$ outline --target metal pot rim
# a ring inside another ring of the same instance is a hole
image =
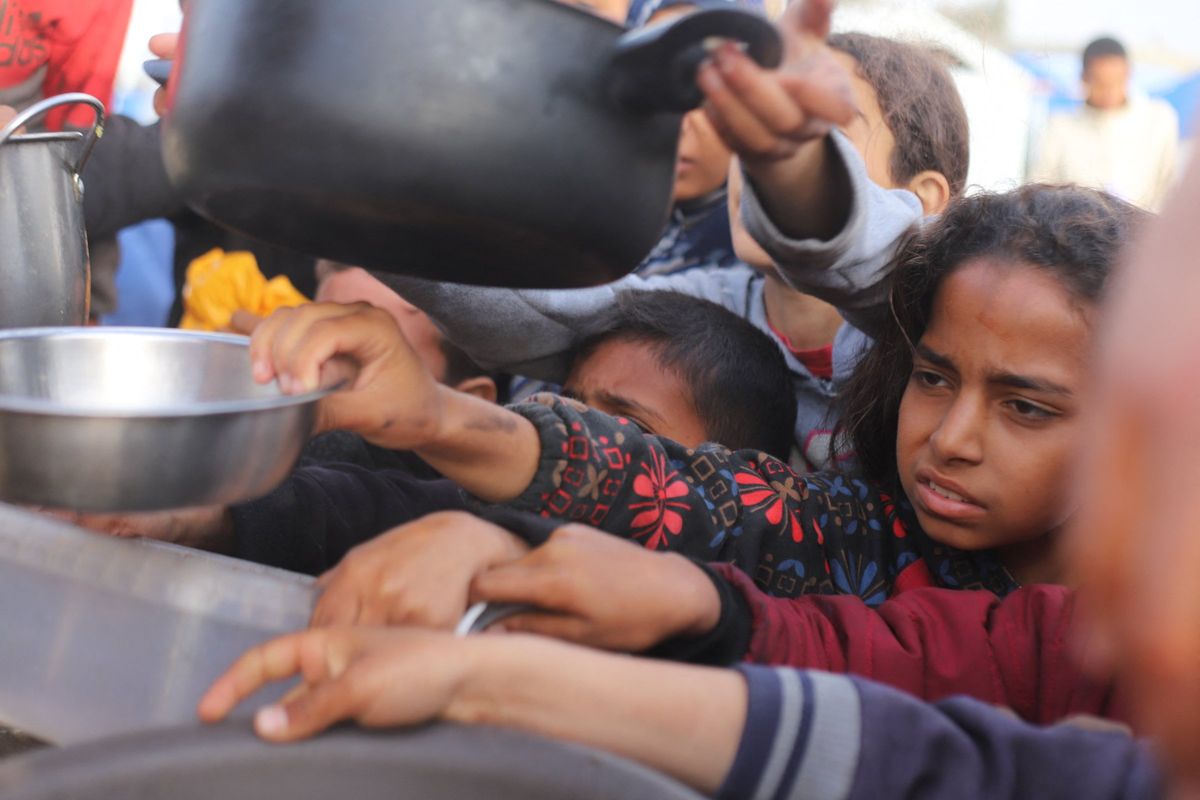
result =
[[[322,390],[310,393],[255,400],[207,402],[199,401],[190,405],[166,406],[159,408],[140,410],[124,410],[61,404],[30,398],[0,396],[0,413],[16,413],[56,418],[153,420],[209,417],[270,411],[302,406],[319,400],[330,394],[334,390]]]
[[[228,401],[196,401],[188,404],[171,405],[150,409],[120,409],[91,407],[22,396],[0,395],[0,413],[19,413],[49,417],[108,419],[139,419],[143,420],[205,417],[270,411],[302,406],[317,401],[341,387],[335,387],[302,394]],[[57,327],[15,329],[0,331],[0,344],[7,340],[22,339],[59,339],[66,338],[99,339],[129,336],[133,337],[214,342],[246,347],[249,339],[239,335],[155,328],[115,327],[95,328]]]
[[[43,142],[76,142],[82,139],[84,134],[78,131],[65,131],[63,132],[45,132],[21,134],[12,136],[5,142],[4,146]]]

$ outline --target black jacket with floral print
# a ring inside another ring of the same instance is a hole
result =
[[[1003,596],[1019,586],[990,552],[963,552],[934,542],[921,530],[904,495],[848,475],[829,472],[799,476],[780,460],[757,451],[733,451],[709,443],[693,450],[644,432],[628,419],[615,418],[560,397],[546,395],[512,409],[534,422],[542,439],[542,458],[537,474],[524,494],[506,506],[545,517],[578,521],[644,544],[649,549],[676,551],[699,560],[733,562],[771,595],[787,597],[811,593],[856,595],[875,606],[899,590],[920,586],[989,590]]]

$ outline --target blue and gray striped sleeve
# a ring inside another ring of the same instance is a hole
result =
[[[744,665],[737,668],[747,681],[749,696],[746,725],[735,762],[717,797],[732,800],[844,800],[849,797],[857,770],[861,743],[861,717],[859,695],[853,683],[846,678],[822,673]]]
[[[1087,730],[1072,725],[1034,726],[979,701],[958,697],[931,704],[867,680],[782,668],[740,666],[749,689],[746,725],[735,761],[717,797],[727,800],[882,800],[917,797],[927,800],[956,800],[963,797],[1009,800],[1031,797],[1101,800],[1153,800],[1165,796],[1162,775],[1147,744],[1122,733]]]

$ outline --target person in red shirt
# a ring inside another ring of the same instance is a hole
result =
[[[133,0],[0,0],[0,104],[21,108],[47,97],[70,92],[86,92],[110,106],[119,61],[131,14]],[[90,127],[93,113],[85,107],[63,107],[50,111],[43,124],[49,130],[60,130],[65,126]]]

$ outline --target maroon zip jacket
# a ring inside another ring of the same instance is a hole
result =
[[[1071,651],[1076,606],[1073,595],[1066,587],[1045,585],[1025,587],[1001,599],[989,592],[920,588],[900,593],[873,609],[854,596],[809,595],[795,598],[776,598],[763,593],[748,576],[730,564],[713,564],[712,569],[735,590],[735,609],[723,615],[723,626],[742,629],[740,648],[745,659],[758,663],[858,675],[895,687],[930,702],[960,694],[1009,708],[1027,721],[1046,725],[1072,716],[1091,715],[1127,723],[1126,709],[1112,683],[1094,680],[1083,673]],[[744,631],[747,613],[750,624],[748,647]]]

